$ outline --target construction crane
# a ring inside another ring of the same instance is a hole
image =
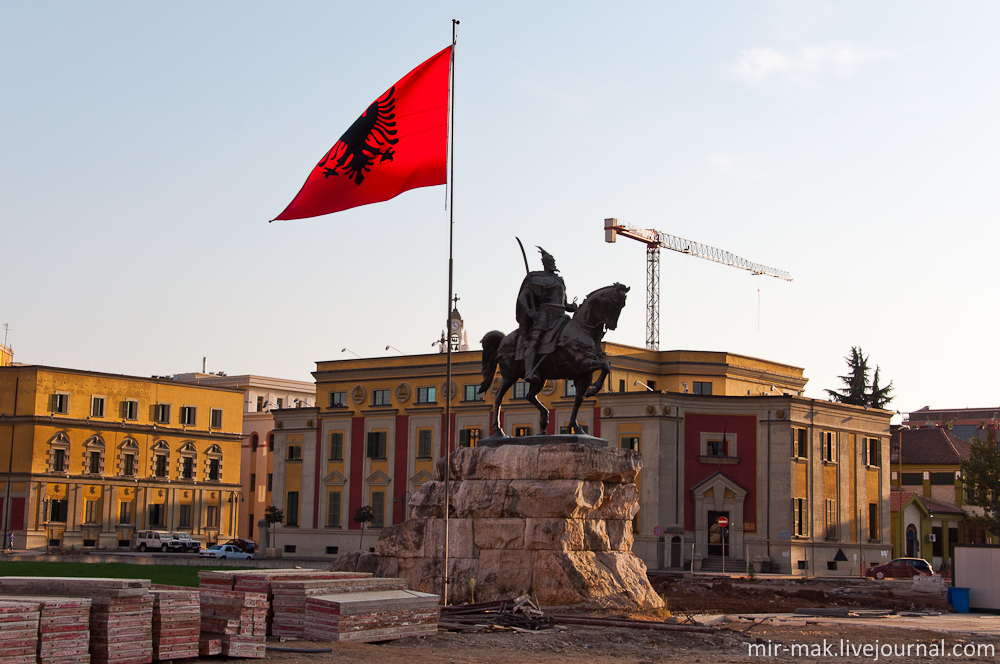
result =
[[[615,243],[618,234],[646,244],[647,255],[646,308],[646,349],[659,350],[659,304],[660,278],[659,257],[660,249],[664,248],[734,267],[748,270],[754,274],[769,276],[788,281],[793,281],[789,273],[745,260],[727,251],[674,236],[652,229],[646,229],[620,224],[616,218],[607,218],[605,222],[605,242]]]

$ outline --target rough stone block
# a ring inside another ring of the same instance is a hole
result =
[[[429,520],[425,518],[411,518],[402,523],[384,528],[375,546],[375,554],[379,556],[404,557],[424,557],[424,542]]]
[[[510,517],[530,517],[534,518],[553,517],[584,518],[602,501],[604,490],[602,482],[586,482],[578,480],[550,480],[546,481],[528,480],[512,480],[508,486],[504,511],[504,515]]]
[[[583,543],[582,550],[595,551],[609,551],[611,547],[605,521],[594,519],[584,519],[580,521],[582,527]]]
[[[416,489],[408,504],[410,516],[417,518],[444,518],[443,508],[445,489],[443,482],[435,481],[428,481]]]
[[[551,518],[525,518],[524,548],[530,550],[544,550],[577,551],[584,549],[584,537],[583,520],[579,519]]]
[[[540,448],[535,446],[519,446],[512,445],[493,448],[462,448],[451,455],[451,479],[507,480],[529,478],[533,478]],[[444,460],[442,459],[435,465],[435,478],[444,481]]]
[[[608,586],[620,588],[623,594],[626,605],[637,605],[643,608],[650,609],[663,607],[663,602],[650,585],[647,576],[647,568],[640,558],[630,553],[618,552],[599,552],[594,554],[596,564],[601,568],[609,572],[613,580],[608,582]]]
[[[476,558],[476,553],[473,534],[473,520],[452,518],[448,524],[449,558]],[[444,556],[445,524],[444,519],[433,519],[427,521],[424,540],[424,556],[434,558]]]
[[[594,480],[617,483],[624,482],[632,482],[642,466],[641,455],[638,451],[596,447],[592,445],[567,443],[542,446],[538,450],[536,473],[532,479],[571,479]]]
[[[510,480],[480,480],[466,479],[453,483],[451,502],[453,515],[459,518],[471,517],[476,518],[499,518],[503,516],[507,488]]]
[[[481,518],[474,521],[474,543],[480,550],[489,549],[524,549],[525,519],[517,518]],[[485,552],[481,551],[480,555],[481,559]]]
[[[480,551],[475,597],[476,601],[492,601],[516,597],[531,590],[533,581],[534,565],[534,552],[524,551],[494,549]]]
[[[613,520],[609,519],[604,522],[608,537],[609,549],[613,551],[631,552],[634,539],[631,520]]]
[[[639,495],[636,485],[631,483],[605,483],[603,499],[598,507],[589,514],[588,518],[599,519],[632,519],[639,511]]]

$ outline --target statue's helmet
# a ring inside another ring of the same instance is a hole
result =
[[[552,272],[556,272],[557,270],[554,257],[543,248],[539,246],[537,247],[541,254],[543,267],[544,267],[546,271]]]

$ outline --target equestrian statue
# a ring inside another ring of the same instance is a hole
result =
[[[488,332],[482,340],[483,351],[482,366],[483,381],[478,393],[485,393],[493,383],[496,370],[500,370],[501,380],[495,399],[491,436],[505,436],[500,424],[501,403],[509,388],[523,378],[529,387],[526,397],[540,412],[539,432],[544,434],[548,425],[548,410],[537,398],[547,379],[572,379],[576,388],[576,396],[569,424],[570,434],[584,433],[576,419],[583,400],[597,394],[610,372],[610,365],[606,359],[601,344],[606,331],[615,329],[629,288],[619,283],[599,289],[589,294],[579,306],[567,301],[565,284],[557,269],[553,256],[539,246],[542,257],[543,271],[529,271],[521,285],[516,307],[517,330],[506,335],[499,331]],[[601,370],[598,381],[592,382],[593,372]]]

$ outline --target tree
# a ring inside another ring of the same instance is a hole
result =
[[[851,347],[851,354],[844,358],[849,368],[848,375],[838,377],[843,381],[845,387],[841,390],[825,390],[830,397],[837,402],[873,408],[885,409],[894,397],[889,395],[893,390],[892,381],[884,387],[879,386],[879,367],[877,366],[870,386],[868,382],[870,371],[868,364],[868,358],[863,353],[861,346]]]
[[[362,549],[364,532],[366,524],[370,524],[374,519],[374,515],[371,507],[366,505],[358,508],[353,516],[354,522],[360,523],[362,527],[361,534],[361,539],[359,542],[359,550]]]
[[[268,522],[268,548],[271,548],[272,540],[272,532],[271,525],[276,523],[281,524],[284,522],[284,515],[283,510],[272,505],[265,508],[264,520]]]
[[[1000,534],[1000,451],[996,444],[994,433],[990,430],[986,441],[976,438],[970,441],[970,459],[961,461],[960,466],[966,495],[965,500],[967,504],[983,508],[985,515],[971,515],[967,517],[969,521],[995,535]]]

